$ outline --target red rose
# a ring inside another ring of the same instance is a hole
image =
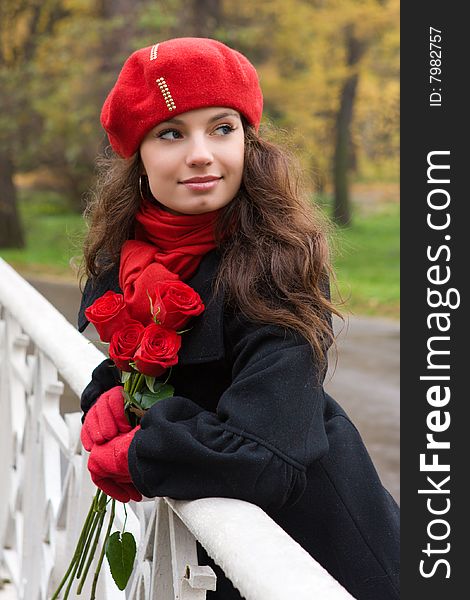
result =
[[[104,295],[99,298],[89,307],[84,311],[87,318],[95,327],[100,337],[101,341],[105,342],[109,342],[114,332],[121,328],[131,320],[127,310],[123,295],[108,290]]]
[[[153,313],[163,326],[167,328],[178,330],[182,328],[192,317],[201,314],[204,310],[204,305],[198,293],[182,281],[168,281],[159,283],[155,290],[153,306]],[[158,309],[161,310],[157,315]]]
[[[137,321],[131,321],[122,328],[116,331],[112,336],[109,351],[109,355],[119,369],[123,371],[132,371],[129,362],[134,359],[134,355],[141,341],[145,328],[142,324]]]
[[[165,268],[162,264],[155,262],[146,266],[146,261],[151,260],[150,256],[146,255],[146,249],[149,245],[140,241],[143,247],[138,246],[136,256],[131,260],[124,258],[124,245],[121,257],[121,269],[120,280],[122,287],[126,304],[130,315],[134,319],[141,322],[145,325],[152,323],[152,314],[150,303],[149,295],[152,296],[157,282],[166,281],[179,280],[178,275],[172,273]],[[153,248],[152,260],[154,260],[155,248]],[[132,243],[137,243],[133,239]]]
[[[140,346],[134,357],[137,370],[142,373],[154,377],[158,377],[168,368],[178,363],[178,358],[177,354],[181,345],[181,338],[175,331],[153,323],[146,327],[141,340]]]

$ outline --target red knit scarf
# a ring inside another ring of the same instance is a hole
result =
[[[130,305],[136,314],[149,310],[149,296],[158,281],[187,280],[195,273],[204,255],[215,247],[214,226],[220,210],[194,215],[174,215],[144,199],[136,216],[135,240],[129,240],[124,243],[121,250],[119,280],[126,304]]]

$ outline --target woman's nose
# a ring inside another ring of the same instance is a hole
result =
[[[202,137],[198,137],[191,140],[187,154],[186,159],[187,165],[192,166],[200,166],[210,164],[213,162],[213,156],[211,150],[209,146],[209,142]]]

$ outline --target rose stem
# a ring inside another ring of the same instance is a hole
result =
[[[96,529],[93,544],[83,573],[77,590],[77,595],[81,593],[84,584],[92,561],[94,557],[96,549],[98,543],[102,528],[106,512],[106,502],[107,496],[103,492],[103,496],[100,498],[100,502],[98,507],[99,515],[99,519],[97,524],[95,525]]]
[[[164,382],[165,385],[168,381],[171,375],[172,370],[172,366],[171,368],[170,366],[168,374]]]
[[[89,528],[89,524],[94,518],[94,514],[95,502],[97,498],[101,492],[101,490],[98,490],[93,499],[87,516],[83,525],[82,530],[80,535],[72,558],[68,568],[57,589],[53,596],[52,595],[51,600],[56,600],[62,588],[65,584],[76,562],[79,558],[83,545],[83,538]]]
[[[144,379],[144,375],[141,373],[139,373],[135,378],[134,384],[132,387],[130,396],[132,397],[133,394],[141,388],[141,383]]]
[[[77,560],[74,565],[72,573],[70,577],[69,583],[65,591],[65,594],[64,599],[69,597],[70,588],[72,587],[73,581],[75,578],[75,574],[77,571],[79,565],[79,561]],[[77,589],[77,593],[78,595],[81,591]]]
[[[123,505],[125,516],[123,527],[122,533],[126,532],[125,531],[125,528],[127,520],[127,512],[126,505],[124,502]]]
[[[97,525],[99,521],[100,515],[98,506],[95,507],[94,517],[86,535],[86,542],[83,550],[81,553],[81,558],[78,570],[76,576],[78,580],[81,576],[82,572],[88,553],[89,548]]]
[[[90,600],[95,600],[95,596],[98,579],[104,557],[105,555],[107,542],[110,536],[110,532],[114,521],[115,511],[115,499],[112,499],[111,514],[109,520],[108,526],[103,543],[101,552],[95,572],[93,581]]]

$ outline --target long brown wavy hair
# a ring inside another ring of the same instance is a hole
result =
[[[310,199],[303,184],[303,173],[293,152],[257,133],[242,117],[245,134],[244,171],[240,190],[232,201],[221,210],[216,226],[216,241],[221,253],[221,260],[214,284],[214,291],[224,290],[226,302],[250,319],[262,323],[275,324],[299,332],[310,344],[316,358],[324,361],[326,349],[334,341],[330,318],[332,313],[343,318],[329,298],[329,280],[334,280],[328,243],[329,223]],[[139,153],[127,160],[111,153],[98,158],[98,176],[84,214],[90,226],[84,244],[84,262],[81,275],[96,277],[119,264],[121,245],[133,236],[134,221],[140,202],[139,177],[144,171]],[[270,135],[278,135],[269,123],[260,130]]]

